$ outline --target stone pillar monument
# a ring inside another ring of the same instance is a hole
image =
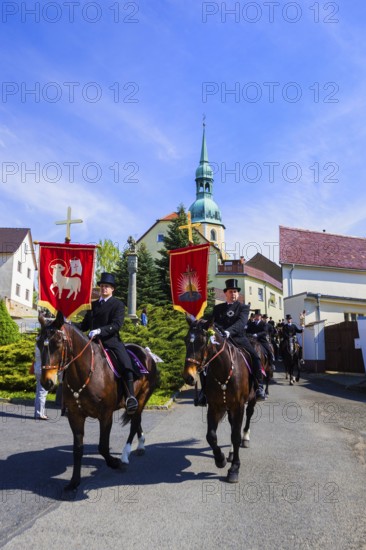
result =
[[[138,322],[138,318],[136,314],[137,282],[136,274],[138,270],[138,257],[136,251],[136,243],[132,236],[130,236],[127,241],[129,245],[129,251],[127,257],[129,278],[128,293],[128,316],[136,323]]]

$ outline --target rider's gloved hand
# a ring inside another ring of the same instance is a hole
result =
[[[228,331],[224,331],[224,334],[226,338],[229,338],[230,336],[230,332]]]
[[[253,337],[256,338],[257,338],[257,334],[253,334]]]
[[[99,328],[97,329],[91,330],[88,335],[90,339],[91,339],[100,334],[101,333],[101,329]]]

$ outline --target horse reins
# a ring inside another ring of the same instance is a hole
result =
[[[205,363],[208,355],[208,343],[206,346],[204,353],[203,358],[201,362],[196,360],[192,358],[189,358],[186,360],[192,363],[198,365],[197,372],[200,373],[206,370],[207,371],[209,364],[223,352],[227,344],[227,340],[225,339],[223,344],[220,350],[211,357],[210,360]],[[224,383],[220,382],[215,376],[214,379],[218,384],[223,392],[223,401],[226,406],[226,392],[228,383],[232,377],[234,372],[234,366],[233,361],[232,350],[228,347],[230,358],[231,363],[231,367],[227,378]]]
[[[42,370],[56,369],[60,372],[66,371],[71,364],[79,358],[92,343],[92,339],[87,342],[87,343],[79,353],[75,356],[68,362],[64,364],[64,362],[67,356],[66,346],[63,345],[60,365],[57,366],[49,365],[42,366]],[[89,383],[94,372],[94,351],[91,346],[91,352],[92,356],[91,365],[87,378],[83,385],[76,391],[70,386],[66,379],[65,380],[67,386],[75,399],[77,404],[80,409],[81,405],[79,399],[81,393]],[[67,342],[71,356],[73,354],[72,343],[70,338],[63,328],[60,330],[56,330],[55,333],[60,332],[62,333],[63,343]],[[44,347],[48,347],[48,356],[49,354],[49,342],[53,337],[54,335],[44,342]]]

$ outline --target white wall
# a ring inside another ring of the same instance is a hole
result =
[[[365,298],[366,272],[357,272],[349,270],[337,270],[334,268],[324,268],[297,266],[293,269],[289,266],[283,266],[283,291],[284,297],[305,292],[326,294],[334,296],[350,297],[363,299]]]

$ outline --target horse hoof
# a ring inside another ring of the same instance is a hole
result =
[[[241,447],[244,448],[249,448],[250,446],[250,441],[248,440],[242,439],[241,442]]]
[[[233,459],[233,452],[229,452],[229,454],[227,458],[227,462],[231,463]]]
[[[119,458],[112,457],[108,460],[107,464],[110,468],[115,469],[120,469],[122,462]]]
[[[71,481],[70,483],[66,485],[63,489],[63,498],[71,499],[72,498],[76,495],[77,490],[80,483],[81,482],[73,482]]]
[[[136,449],[135,454],[137,456],[143,456],[145,453],[145,449]]]
[[[226,480],[229,483],[238,483],[239,479],[239,473],[238,471],[232,472],[229,469]]]
[[[220,462],[219,461],[215,459],[215,463],[216,467],[221,469],[225,467],[227,463],[225,456],[224,455]]]
[[[299,382],[300,377],[298,377],[300,376],[296,377],[296,382]]]

